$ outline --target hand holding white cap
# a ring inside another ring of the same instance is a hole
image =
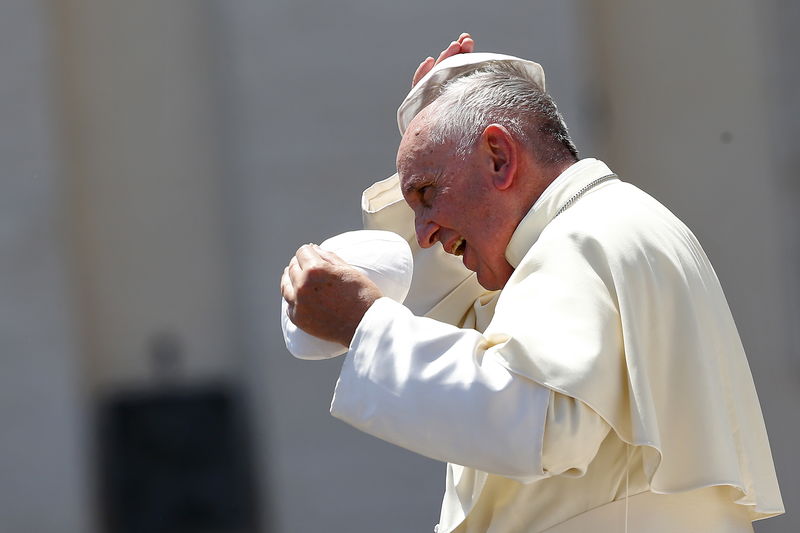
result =
[[[327,239],[319,246],[324,250],[332,252],[361,272],[374,282],[385,296],[402,303],[406,296],[411,285],[413,270],[413,259],[409,245],[403,238],[393,232],[373,230],[361,230],[348,232]],[[287,312],[289,304],[282,298],[281,324],[286,345],[291,354],[302,359],[326,359],[346,353],[347,347],[335,342],[324,340],[313,336],[300,329],[290,320]]]

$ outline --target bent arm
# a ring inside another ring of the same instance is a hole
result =
[[[507,369],[493,348],[492,342],[475,330],[461,329],[430,319],[414,316],[406,307],[383,297],[373,304],[359,325],[342,369],[331,407],[331,414],[369,434],[429,457],[528,482],[572,469],[583,471],[608,431],[608,426],[595,413],[576,400],[560,397],[546,388]],[[559,453],[561,439],[569,439],[574,442]]]

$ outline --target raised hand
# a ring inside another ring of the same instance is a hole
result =
[[[474,49],[474,41],[468,33],[462,33],[456,41],[451,42],[449,46],[441,52],[437,59],[430,57],[426,58],[419,66],[415,72],[412,79],[412,87],[416,85],[434,66],[449,57],[462,53],[471,53]]]

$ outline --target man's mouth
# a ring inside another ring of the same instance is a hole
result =
[[[459,238],[453,245],[451,249],[451,254],[458,256],[462,256],[466,247],[466,242],[463,238]]]

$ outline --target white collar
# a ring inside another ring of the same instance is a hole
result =
[[[505,257],[515,269],[539,237],[544,229],[556,215],[561,207],[584,187],[600,177],[612,174],[608,166],[600,160],[588,158],[577,162],[560,174],[543,192],[526,215],[521,221],[514,232],[505,251]]]

